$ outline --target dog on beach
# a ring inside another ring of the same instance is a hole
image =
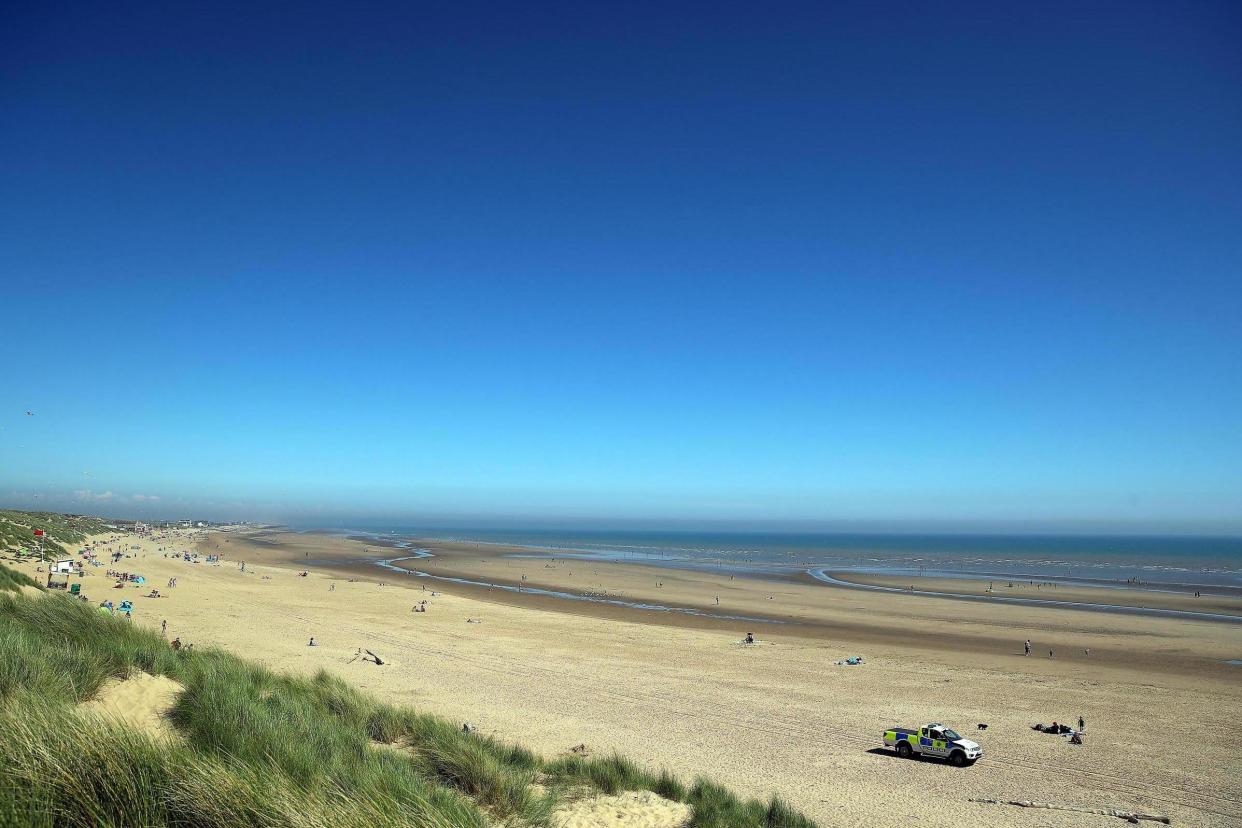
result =
[[[980,730],[984,730],[988,729],[988,724],[984,723],[981,723],[977,724],[977,729]]]

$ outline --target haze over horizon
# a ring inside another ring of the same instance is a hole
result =
[[[465,3],[345,9],[335,4],[85,4],[65,10],[19,3],[0,37],[0,106],[7,117],[0,161],[0,281],[6,380],[0,388],[0,505],[134,517],[248,519],[319,526],[381,520],[412,525],[871,527],[868,531],[1112,531],[1242,534],[1242,7],[1229,3],[1002,6],[980,2],[935,9],[911,5],[685,4],[608,9],[567,3],[505,8]]]

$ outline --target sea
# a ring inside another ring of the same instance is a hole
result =
[[[1180,591],[1209,590],[1242,595],[1242,537],[1200,536],[804,533],[709,532],[432,528],[413,526],[351,527],[342,531],[405,541],[416,539],[469,542],[523,547],[527,554],[633,562],[694,569],[724,569],[779,574],[799,569],[807,572],[893,574],[917,576],[1051,581],[1100,586],[1131,586],[1135,588]]]

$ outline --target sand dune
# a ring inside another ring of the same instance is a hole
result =
[[[141,671],[123,679],[112,679],[105,683],[92,699],[81,704],[79,708],[84,712],[109,718],[134,728],[143,730],[158,738],[175,739],[175,732],[166,716],[174,705],[178,696],[183,689],[181,685],[165,676],[154,676]]]

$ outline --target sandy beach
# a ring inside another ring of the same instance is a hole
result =
[[[88,568],[81,587],[93,602],[122,596],[135,601],[134,623],[159,628],[196,646],[220,646],[278,669],[307,673],[325,669],[380,696],[475,725],[483,731],[554,755],[583,743],[593,755],[615,750],[689,777],[703,772],[747,795],[778,793],[823,824],[879,824],[1045,826],[1117,825],[1117,818],[976,803],[970,799],[1016,799],[1162,813],[1181,825],[1242,825],[1242,767],[1233,744],[1242,702],[1242,668],[1225,662],[1242,657],[1242,625],[934,598],[829,587],[820,583],[752,578],[624,564],[503,558],[504,549],[441,544],[417,568],[434,574],[515,586],[597,594],[674,609],[661,611],[459,584],[380,569],[365,559],[401,554],[337,536],[248,530],[119,540],[110,545],[134,555],[115,566],[146,575],[146,585],[113,590],[103,568]],[[900,760],[880,745],[884,728],[940,720],[984,744],[985,758],[972,768]],[[1030,730],[1032,722],[1074,721],[1086,717],[1085,745]],[[223,557],[219,564],[189,563],[163,554],[188,549]],[[383,667],[354,658],[360,646],[382,655]],[[866,662],[849,668],[835,662],[857,654]],[[167,597],[142,598],[153,585]],[[739,643],[746,632],[755,633],[756,645]],[[1022,642],[1030,638],[1034,653],[1022,656]],[[410,612],[424,600],[428,612]]]
[[[1030,580],[926,577],[916,578],[913,585],[909,578],[872,574],[828,573],[833,577],[847,582],[901,589],[914,585],[919,590],[940,592],[977,598],[1000,598],[1007,602],[1021,600],[1066,603],[1083,603],[1171,610],[1179,612],[1242,615],[1242,598],[1229,594],[1220,594],[1227,590],[1222,588],[1197,596],[1190,592],[1114,587],[1083,586],[1061,583],[1039,583]]]

